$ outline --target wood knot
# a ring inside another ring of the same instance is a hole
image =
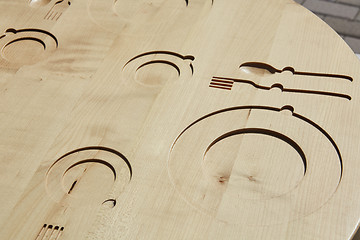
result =
[[[250,176],[248,177],[249,181],[255,182],[257,180],[252,176]]]
[[[223,184],[229,180],[229,178],[227,177],[221,176],[223,177],[219,177],[218,182],[221,184]]]

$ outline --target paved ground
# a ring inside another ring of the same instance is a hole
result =
[[[353,50],[356,53],[360,53],[360,0],[294,0],[313,12],[321,18],[340,34]]]

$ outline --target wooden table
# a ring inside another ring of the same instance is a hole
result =
[[[359,96],[360,64],[353,52],[334,31],[314,15],[291,0],[114,0],[13,0],[0,2],[1,49],[0,66],[0,113],[1,117],[0,154],[0,225],[0,239],[251,239],[312,239],[341,240],[350,239],[356,230],[360,214],[360,179]]]

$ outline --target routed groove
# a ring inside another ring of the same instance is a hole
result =
[[[211,82],[210,85],[214,85],[223,86],[231,88],[232,86],[232,85],[224,83],[218,82]]]
[[[225,83],[233,85],[234,81],[230,80],[224,80],[223,78],[215,79],[217,77],[214,77],[211,82],[218,82]]]
[[[193,76],[194,72],[194,67],[192,63],[190,63],[190,68]]]
[[[129,60],[124,66],[124,67],[131,62],[136,59],[144,56],[151,55],[160,54],[171,55],[180,58],[184,60],[189,60],[194,61],[195,59],[195,57],[190,55],[183,56],[183,55],[173,52],[169,51],[150,51],[136,56]]]
[[[290,138],[282,134],[268,129],[254,128],[243,128],[245,129],[240,129],[228,132],[215,139],[208,147],[205,152],[208,152],[210,148],[220,141],[224,139],[235,135],[244,134],[259,134],[266,135],[277,138],[287,143],[291,146],[297,151],[301,158],[303,162],[304,168],[304,175],[306,174],[307,168],[307,162],[306,157],[303,151],[299,145],[294,141]]]
[[[25,37],[21,38],[15,39],[14,40],[7,43],[4,47],[4,48],[16,42],[27,40],[35,41],[39,43],[43,46],[44,50],[46,50],[46,44],[40,39],[32,37]]]
[[[64,231],[64,227],[62,227],[58,230],[60,231],[57,231],[57,235],[55,239],[56,240],[60,239],[60,237],[63,231]]]
[[[74,188],[77,183],[77,181],[78,180],[74,181],[68,192],[69,195]]]
[[[212,83],[208,86],[213,87],[221,86],[219,87],[225,87],[229,88],[230,91],[232,87],[232,85],[223,84],[219,83]]]
[[[339,158],[340,164],[341,173],[340,176],[340,181],[341,181],[343,173],[343,162],[340,150],[331,136],[322,128],[314,122],[311,120],[301,115],[294,113],[293,112],[293,116],[298,118],[312,125],[319,130],[322,134],[326,136],[331,143],[335,149]]]
[[[70,170],[76,166],[86,163],[98,163],[102,164],[110,169],[113,173],[114,177],[114,182],[116,179],[116,171],[114,167],[109,163],[108,162],[101,159],[87,159],[85,160],[79,161],[72,165],[65,171],[63,175],[64,175]],[[75,183],[76,185],[76,182]]]
[[[209,87],[221,89],[228,90],[229,90],[230,92],[231,88],[223,87],[219,86],[209,85]]]
[[[0,39],[6,36],[6,33],[11,33],[15,34],[25,32],[33,32],[42,33],[49,36],[50,37],[55,41],[56,45],[57,48],[58,46],[58,41],[56,37],[51,33],[47,31],[40,29],[29,28],[25,29],[21,29],[17,30],[12,28],[10,28],[6,30],[4,35],[0,36]]]
[[[108,203],[112,204],[111,208],[114,208],[115,207],[117,203],[116,199],[109,199],[107,200],[106,200],[102,203],[103,205]]]
[[[340,165],[340,171],[341,169],[339,183],[341,181],[343,173],[343,162],[341,153],[336,143],[330,135],[322,128],[317,124],[311,120],[302,115],[298,114],[293,111],[295,109],[291,106],[285,106],[282,108],[277,108],[269,106],[268,106],[247,105],[249,106],[238,106],[222,109],[208,114],[198,119],[185,128],[177,137],[173,143],[171,147],[171,151],[173,150],[175,145],[182,135],[191,127],[205,119],[215,115],[218,114],[230,111],[245,109],[253,110],[254,109],[266,110],[271,111],[280,112],[284,110],[288,110],[292,111],[292,116],[299,119],[304,121],[311,125],[317,129],[327,138],[334,148],[338,156]]]
[[[284,89],[283,91],[285,92],[300,93],[311,94],[315,94],[329,96],[335,97],[344,98],[348,100],[350,100],[352,99],[351,96],[345,94],[329,92],[320,91],[308,90],[289,89]]]
[[[35,240],[56,240],[60,239],[61,234],[64,230],[64,227],[57,226],[44,224],[40,231]]]
[[[105,147],[99,146],[90,146],[88,147],[80,148],[69,152],[62,156],[53,163],[48,170],[47,174],[48,174],[51,168],[60,161],[64,158],[72,154],[89,150],[95,150],[106,151],[116,155],[121,158],[125,162],[129,169],[130,175],[130,180],[132,177],[132,169],[131,165],[129,161],[124,155],[117,151],[113,149]],[[114,179],[116,179],[116,172],[113,166],[107,162],[103,160],[99,159],[89,159],[78,162],[71,166],[70,167],[67,171],[71,168],[77,165],[88,162],[94,162],[101,163],[105,165],[111,169],[114,174]]]
[[[213,78],[210,83],[209,87],[223,89],[227,90],[231,90],[233,85],[234,81],[225,80],[221,79],[217,79]]]
[[[146,52],[138,55],[132,58],[128,61],[127,61],[123,67],[123,71],[126,67],[126,66],[134,61],[143,57],[151,56],[152,54],[153,58],[150,62],[145,59],[145,61],[135,70],[137,71],[143,67],[151,64],[158,63],[165,64],[170,66],[174,68],[178,72],[178,76],[181,76],[182,66],[177,63],[175,59],[170,59],[166,56],[170,56],[178,58],[181,61],[187,61],[185,60],[194,61],[195,57],[190,55],[186,55],[184,56],[175,52],[167,51],[149,51],[151,52]],[[192,76],[194,73],[194,67],[190,61],[189,65],[191,72]]]
[[[49,20],[53,20],[57,21],[61,16],[66,9],[71,5],[71,2],[69,1],[68,0],[66,4],[65,1],[66,0],[59,0],[61,1],[57,1],[44,17],[44,19]],[[62,6],[60,5],[61,3],[62,5]]]
[[[179,77],[181,73],[180,72],[180,68],[175,64],[169,61],[163,60],[153,60],[155,61],[150,61],[143,64],[137,68],[137,71],[143,67],[149,65],[153,64],[160,63],[168,65],[172,67],[177,71]]]
[[[35,240],[39,240],[44,238],[43,237],[46,231],[47,223],[46,225],[45,223],[39,232]]]
[[[224,80],[231,81],[234,83],[242,83],[251,85],[254,87],[258,89],[265,90],[270,90],[274,88],[279,88],[282,92],[297,93],[309,94],[322,95],[326,96],[343,98],[349,100],[353,99],[349,95],[340,93],[321,91],[314,90],[300,89],[296,89],[284,88],[283,85],[282,85],[278,83],[274,84],[270,87],[259,85],[250,80],[242,79],[231,78],[221,77],[213,77],[211,83],[216,81],[219,80]]]
[[[55,201],[60,201],[64,198],[64,193],[67,195],[73,194],[77,188],[82,187],[79,184],[84,174],[86,174],[89,164],[94,165],[100,164],[106,167],[111,171],[113,178],[113,184],[112,192],[114,199],[121,193],[122,189],[117,187],[120,183],[121,187],[123,180],[130,182],[133,174],[131,165],[128,159],[121,153],[111,148],[99,146],[90,146],[88,147],[80,148],[69,152],[57,159],[49,168],[46,173],[46,190],[48,195]],[[82,176],[74,177],[68,185],[64,186],[64,180],[69,172],[73,169],[79,166],[82,166],[79,172]],[[125,179],[121,177],[119,181],[118,174],[123,172],[123,168],[128,174]],[[96,177],[102,178],[103,174]],[[53,184],[49,185],[50,180]],[[86,206],[87,202],[82,203]],[[78,153],[85,153],[83,155]],[[96,156],[100,156],[97,159]],[[109,200],[109,197],[105,198]],[[107,204],[108,207],[111,204]]]
[[[313,72],[296,71],[293,67],[286,67],[281,70],[274,67],[266,63],[258,62],[247,62],[239,66],[242,67],[250,67],[258,69],[266,70],[272,74],[279,73],[281,73],[285,71],[289,71],[293,73],[295,75],[312,76],[316,77],[320,77],[337,78],[346,80],[353,81],[353,78],[349,76],[338,74],[319,73]]]

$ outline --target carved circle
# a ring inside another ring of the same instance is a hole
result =
[[[227,184],[231,175],[235,163],[240,175],[245,176],[236,184],[238,194],[240,199],[267,199],[283,195],[296,187],[305,175],[307,166],[306,157],[301,148],[293,141],[282,134],[264,129],[254,129],[237,130],[226,133],[216,139],[209,145],[204,154],[203,165],[204,173],[209,177],[210,181],[218,182],[221,184]],[[286,161],[282,160],[286,155]],[[287,171],[280,171],[285,168]],[[233,150],[238,148],[238,152]],[[250,151],[255,149],[257,151]]]
[[[46,190],[50,197],[56,202],[61,202],[68,198],[67,202],[80,201],[85,206],[95,204],[102,204],[114,207],[116,204],[116,199],[124,189],[126,185],[130,182],[132,174],[132,169],[130,163],[125,156],[113,149],[93,146],[74,150],[64,155],[54,162],[54,163],[48,170],[46,176]],[[92,198],[91,202],[89,197]]]
[[[336,144],[329,134],[318,125],[305,117],[294,112],[292,107],[277,108],[262,106],[241,106],[221,110],[211,113],[200,118],[183,130],[174,142],[169,156],[168,165],[169,176],[175,188],[185,201],[198,210],[220,221],[232,224],[239,224],[256,226],[277,224],[291,221],[305,216],[317,210],[331,198],[336,190],[341,180],[342,172],[342,161],[340,152]]]
[[[2,53],[2,57],[9,62],[22,64],[30,64],[36,61],[39,55],[41,55],[45,49],[45,44],[41,41],[35,38],[21,38],[11,41],[4,46],[1,52]]]
[[[124,65],[123,69],[123,73],[127,79],[133,79],[137,83],[144,86],[149,87],[159,88],[164,86],[167,82],[173,80],[190,78],[193,74],[194,69],[192,63],[195,58],[189,55],[185,56],[174,52],[166,51],[153,51],[151,52],[147,52],[136,56],[131,59]]]
[[[113,208],[115,207],[117,203],[116,199],[109,199],[105,200],[102,204],[104,206],[108,208]]]
[[[174,80],[178,78],[180,73],[179,69],[170,62],[164,61],[152,61],[143,64],[137,68],[135,75],[135,81],[142,85],[156,87],[160,87],[164,85],[169,80]]]
[[[7,29],[4,35],[0,36],[0,51],[1,55],[0,64],[10,66],[18,66],[34,64],[39,62],[43,60],[58,47],[58,41],[54,35],[46,31],[39,29],[21,29],[17,30],[13,29]]]

